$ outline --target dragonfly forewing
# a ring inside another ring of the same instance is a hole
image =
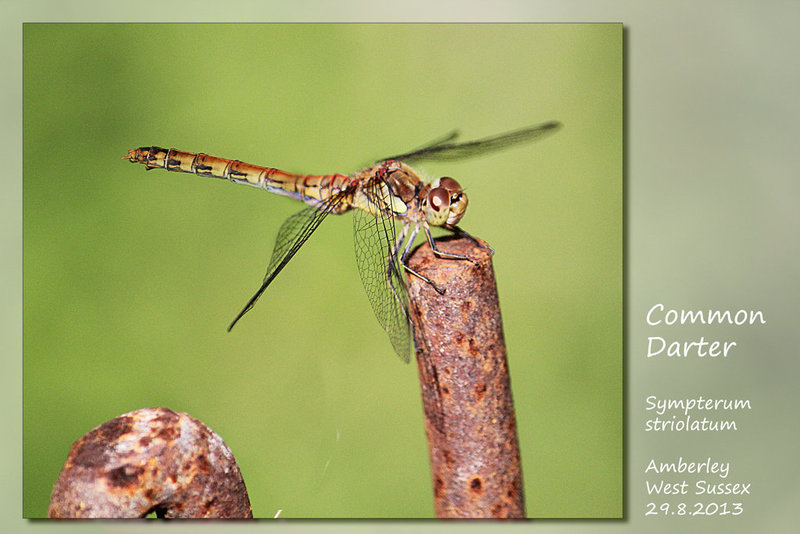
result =
[[[351,192],[345,190],[334,195],[324,202],[306,208],[288,218],[282,225],[277,236],[268,268],[261,285],[257,291],[228,327],[228,331],[250,310],[278,274],[289,262],[329,213],[337,213],[341,211],[342,204],[347,202]]]
[[[554,121],[544,123],[493,136],[466,142],[454,143],[448,142],[457,139],[458,133],[453,132],[426,146],[410,152],[386,158],[408,162],[416,162],[425,160],[432,161],[454,161],[482,155],[532,141],[544,135],[555,132],[561,127],[561,123]]]

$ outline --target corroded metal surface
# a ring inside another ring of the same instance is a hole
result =
[[[202,423],[185,414],[162,408],[137,410],[120,416],[93,429],[73,445],[52,493],[48,515],[52,518],[141,518],[154,511],[160,518],[252,518],[250,503],[240,471],[231,452],[220,437]]]
[[[525,518],[525,508],[519,449],[498,298],[490,252],[467,238],[436,241],[440,251],[468,256],[478,263],[437,258],[426,244],[422,245],[408,261],[411,268],[432,279],[436,286],[446,289],[444,296],[439,294],[428,284],[409,275],[409,298],[416,344],[432,470],[436,516],[442,518]]]

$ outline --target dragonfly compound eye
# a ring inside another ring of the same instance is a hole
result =
[[[441,187],[447,189],[451,194],[457,192],[461,192],[461,187],[459,183],[455,179],[448,177],[441,177],[438,181],[437,187]]]
[[[425,205],[425,216],[426,220],[430,225],[439,226],[446,223],[450,212],[450,192],[443,187],[435,187],[428,193]]]
[[[468,202],[467,197],[460,185],[456,180],[450,177],[442,177],[434,182],[434,191],[438,189],[443,189],[447,191],[449,199],[448,201],[449,207],[446,217],[443,224],[454,225],[458,223],[464,215]]]

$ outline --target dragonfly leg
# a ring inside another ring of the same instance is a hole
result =
[[[389,285],[393,295],[396,301],[404,312],[407,322],[411,327],[413,336],[413,322],[411,321],[410,312],[403,299],[398,292],[395,284],[395,280],[399,281],[403,283],[394,261],[399,260],[405,269],[408,270],[407,266],[405,265],[404,260],[408,247],[406,247],[406,251],[401,255],[401,249],[406,237],[408,230],[408,223],[403,227],[396,241],[395,246],[388,260],[386,274]],[[417,233],[415,229],[410,240],[412,242]],[[393,277],[395,273],[399,276],[397,278]]]
[[[405,248],[400,258],[400,262],[403,266],[406,272],[415,276],[424,282],[429,284],[435,291],[441,295],[445,293],[444,289],[438,287],[432,280],[409,267],[406,260],[411,247],[415,239],[420,227],[416,226],[408,240]],[[402,234],[401,234],[404,240],[407,228],[408,227],[404,227]],[[395,252],[399,252],[400,246],[402,244],[402,240],[398,242],[398,246]]]
[[[463,236],[473,241],[477,245],[481,248],[488,249],[493,255],[495,252],[495,250],[483,241],[473,236],[457,226],[448,226],[447,229],[455,233],[455,234]]]
[[[404,255],[400,257],[400,252],[408,230],[408,226],[406,223],[402,229],[396,240],[394,248],[390,254],[387,264],[386,276],[391,282],[393,274],[396,268],[395,265],[395,260],[400,259],[400,262],[404,264]]]
[[[478,262],[466,256],[458,254],[453,254],[440,251],[436,246],[429,229],[426,226],[424,229],[429,243],[431,248],[435,255],[442,258],[451,259],[466,260],[472,263],[477,266],[479,265]]]
[[[424,282],[429,284],[435,291],[441,295],[445,295],[445,290],[439,287],[429,278],[414,270],[407,265],[404,264],[404,267],[407,272],[415,276]]]

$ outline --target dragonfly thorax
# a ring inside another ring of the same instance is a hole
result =
[[[353,207],[366,211],[375,215],[384,214],[398,219],[416,221],[417,203],[417,198],[423,184],[416,172],[400,162],[391,160],[382,162],[359,172],[355,176],[356,188],[351,202]]]

